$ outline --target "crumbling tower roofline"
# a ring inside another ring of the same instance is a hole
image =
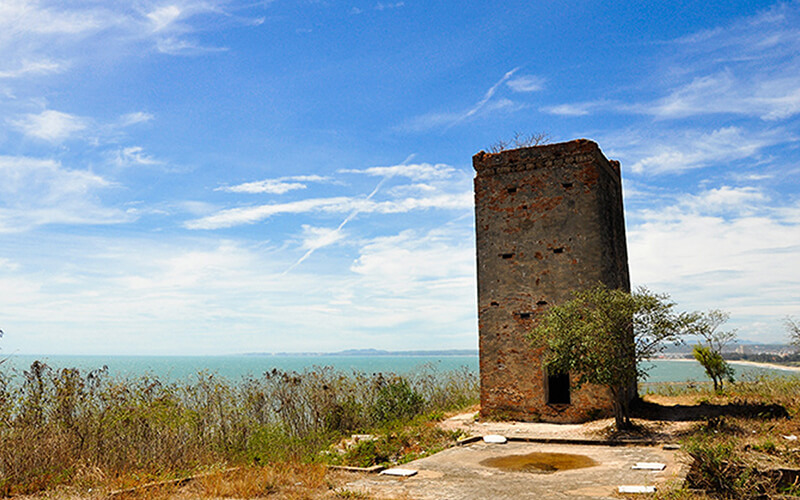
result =
[[[596,142],[584,139],[569,142],[509,150],[491,154],[481,152],[472,157],[475,170],[476,241],[478,270],[478,300],[482,411],[488,414],[497,413],[518,418],[568,422],[584,420],[589,416],[612,412],[611,398],[604,388],[587,386],[571,393],[568,380],[544,372],[541,353],[532,348],[527,338],[534,321],[550,306],[571,300],[573,290],[590,288],[598,283],[628,291],[629,283],[619,162],[606,159]]]
[[[563,164],[563,158],[573,156],[573,161],[580,161],[593,160],[610,169],[618,180],[620,179],[620,165],[618,161],[606,159],[596,142],[586,139],[577,139],[572,141],[507,150],[496,153],[488,153],[482,151],[473,156],[473,166],[478,174],[490,172],[497,173],[502,171],[521,170],[536,168],[556,167]]]

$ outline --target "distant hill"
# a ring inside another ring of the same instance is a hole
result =
[[[429,350],[390,351],[375,349],[350,349],[334,352],[284,352],[270,353],[266,352],[244,353],[247,356],[477,356],[479,351],[472,349]]]

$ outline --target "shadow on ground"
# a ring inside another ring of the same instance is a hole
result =
[[[724,404],[713,404],[705,402],[694,405],[663,405],[639,400],[632,407],[632,416],[639,419],[648,420],[675,421],[695,421],[724,416],[758,418],[768,419],[789,418],[788,410],[783,406],[778,404],[748,403],[742,403],[736,402]]]

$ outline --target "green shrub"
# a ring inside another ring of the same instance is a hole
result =
[[[393,421],[412,418],[421,412],[425,403],[424,399],[408,382],[405,378],[396,376],[385,382],[379,379],[380,387],[374,404],[372,410],[372,414],[375,421],[379,423],[388,423]]]

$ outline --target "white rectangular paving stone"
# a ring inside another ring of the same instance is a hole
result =
[[[631,485],[623,485],[618,487],[618,493],[655,493],[656,489],[655,486]]]
[[[632,466],[632,469],[637,470],[646,470],[661,471],[666,468],[666,464],[662,463],[654,462],[639,462]]]
[[[503,444],[507,442],[507,438],[503,436],[499,435],[495,435],[491,434],[493,435],[487,435],[483,437],[483,441],[487,443],[494,444]]]
[[[417,470],[398,468],[393,468],[391,469],[387,469],[380,472],[381,475],[397,476],[402,477],[409,477],[417,474]]]

